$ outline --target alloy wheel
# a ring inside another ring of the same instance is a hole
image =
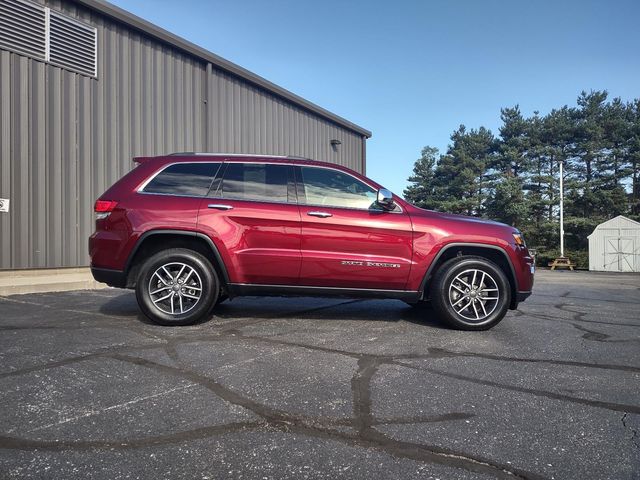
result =
[[[152,275],[149,282],[148,289],[149,296],[153,304],[156,308],[164,313],[174,315],[181,315],[186,313],[193,309],[201,299],[203,288],[201,277],[194,268],[184,263],[178,262],[172,262],[160,266]]]
[[[458,315],[468,321],[475,322],[481,322],[491,315],[498,305],[500,294],[496,280],[488,273],[479,269],[467,269],[457,275],[451,282],[449,287],[448,298],[450,305]]]

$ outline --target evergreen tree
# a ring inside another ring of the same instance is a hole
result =
[[[577,97],[577,107],[563,106],[542,116],[537,112],[526,118],[517,106],[502,109],[499,114],[502,121],[497,140],[485,127],[467,130],[463,124],[452,135],[446,154],[440,156],[435,148],[425,147],[416,163],[405,194],[408,200],[422,207],[470,215],[487,216],[515,226],[524,231],[531,245],[543,251],[551,251],[558,247],[559,162],[564,165],[565,207],[565,227],[567,248],[583,252],[587,247],[587,236],[598,223],[619,214],[625,214],[640,220],[640,98],[626,104],[619,97],[609,101],[607,91],[583,92]]]
[[[496,185],[493,197],[488,200],[487,205],[487,217],[515,226],[521,226],[525,225],[528,217],[529,206],[525,198],[522,186],[522,181],[514,176],[506,178]]]
[[[441,157],[435,172],[436,177],[435,194],[439,201],[440,208],[448,212],[480,216],[484,211],[484,201],[488,195],[488,190],[490,185],[487,168],[491,161],[491,157],[495,149],[495,139],[490,131],[483,127],[477,130],[472,129],[468,132],[462,124],[451,136],[452,143],[447,150],[447,154]]]
[[[439,205],[437,199],[434,194],[435,184],[435,167],[439,153],[437,148],[426,146],[422,149],[421,156],[415,163],[412,176],[407,180],[411,183],[404,191],[404,197],[413,204],[422,208],[431,209],[437,209]]]

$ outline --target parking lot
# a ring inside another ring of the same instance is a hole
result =
[[[488,332],[459,332],[441,326],[429,308],[413,309],[398,301],[293,298],[241,298],[222,304],[211,321],[190,327],[170,328],[151,325],[139,314],[133,292],[114,289],[0,297],[0,478],[112,479],[137,478],[276,478],[424,478],[631,479],[640,477],[640,275],[540,271],[533,296]]]

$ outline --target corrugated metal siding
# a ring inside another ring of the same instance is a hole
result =
[[[209,106],[210,110],[207,151],[211,151],[287,155],[296,155],[344,165],[362,172],[362,137],[317,117],[221,71],[210,69],[209,84]],[[343,143],[334,149],[329,142],[333,139],[338,139]]]
[[[364,137],[321,118],[233,76],[72,3],[56,1],[47,3],[52,8],[98,27],[98,78],[94,79],[0,49],[0,197],[11,199],[11,213],[0,213],[0,268],[5,269],[88,265],[86,242],[93,229],[93,202],[107,187],[132,168],[131,157],[139,155],[155,155],[179,151],[221,151],[243,153],[298,155],[348,166],[358,171],[364,171]],[[336,138],[343,143],[334,150],[329,143]]]

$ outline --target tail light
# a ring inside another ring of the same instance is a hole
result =
[[[94,210],[96,214],[96,219],[102,219],[107,218],[110,214],[115,208],[119,202],[107,200],[97,200],[95,203]]]

